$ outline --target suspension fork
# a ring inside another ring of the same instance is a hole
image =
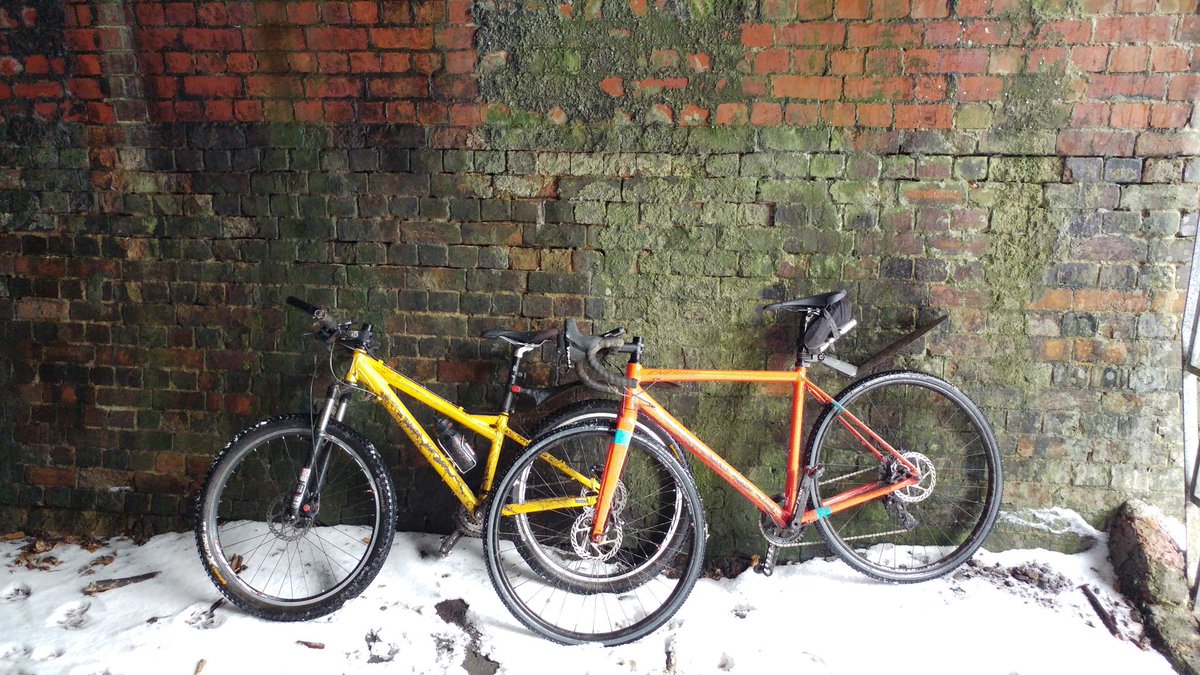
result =
[[[319,495],[324,486],[330,454],[327,450],[329,435],[327,431],[330,420],[341,422],[345,415],[350,397],[350,389],[340,384],[334,384],[329,387],[325,404],[313,430],[313,443],[304,466],[300,472],[290,510],[290,515],[295,516],[303,512],[307,512],[314,496]]]

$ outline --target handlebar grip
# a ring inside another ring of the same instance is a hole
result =
[[[620,389],[633,388],[638,386],[637,380],[623,376],[616,375],[607,370],[598,360],[598,354],[602,351],[619,349],[625,347],[625,341],[617,336],[598,340],[588,349],[585,355],[585,359],[596,380]]]
[[[285,301],[286,303],[311,315],[315,315],[320,309],[320,308],[296,297],[292,296],[288,296]]]

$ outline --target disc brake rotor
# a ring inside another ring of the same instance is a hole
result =
[[[892,493],[895,498],[906,503],[916,503],[922,501],[931,495],[937,482],[937,473],[932,461],[924,454],[911,451],[903,454],[904,458],[917,468],[920,479],[917,483]]]

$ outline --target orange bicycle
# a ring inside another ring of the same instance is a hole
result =
[[[830,549],[852,567],[876,579],[903,583],[927,580],[950,572],[981,547],[999,511],[1002,473],[997,442],[978,406],[953,385],[928,374],[903,370],[865,376],[831,397],[809,379],[808,367],[820,363],[854,375],[856,368],[827,354],[827,349],[855,326],[844,290],[767,306],[803,315],[793,371],[676,370],[642,367],[643,340],[581,334],[572,320],[566,323],[565,338],[583,357],[576,360],[579,377],[594,388],[623,396],[619,418],[561,428],[537,440],[518,457],[494,490],[484,524],[484,549],[489,575],[504,604],[524,625],[555,642],[621,644],[641,638],[665,623],[682,605],[701,573],[706,534],[703,508],[691,473],[648,426],[634,426],[639,417],[653,421],[671,441],[695,456],[761,511],[760,526],[769,548],[757,571],[770,575],[781,548],[798,545],[807,525],[815,525]],[[792,384],[791,427],[784,496],[773,499],[664,409],[647,391],[654,383],[745,382]],[[802,446],[805,397],[811,396],[823,409]],[[623,378],[605,369],[599,357],[610,353],[629,357]]]

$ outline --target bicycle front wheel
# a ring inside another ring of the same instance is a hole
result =
[[[309,415],[293,415],[264,422],[240,434],[216,458],[197,502],[196,543],[208,574],[222,594],[241,609],[261,618],[284,621],[306,620],[333,612],[359,593],[375,578],[385,559],[394,537],[396,502],[392,481],[377,450],[365,439],[347,426],[331,421],[321,445],[306,513],[288,513],[315,442]]]
[[[594,507],[576,503],[579,498],[595,497],[594,483],[601,475],[614,430],[606,423],[570,427],[555,432],[528,448],[514,463],[495,489],[485,522],[484,549],[490,578],[505,605],[522,623],[551,640],[567,644],[594,642],[615,645],[636,640],[658,628],[680,608],[699,576],[703,559],[704,525],[699,496],[686,471],[665,448],[639,433],[631,440],[604,542],[591,541]]]
[[[1000,507],[1002,472],[998,447],[992,430],[978,407],[958,389],[935,376],[911,371],[893,371],[864,378],[842,391],[817,421],[809,443],[809,465],[822,468],[811,500],[818,513],[830,506],[833,513],[817,521],[818,529],[832,550],[850,566],[871,577],[892,582],[919,582],[947,574],[968,559],[981,545],[994,524]],[[849,420],[853,415],[918,469],[920,482],[885,496],[838,511],[837,504],[847,493],[868,483],[900,481],[907,475],[904,466],[886,454],[882,459],[871,453],[863,442],[864,432]]]

